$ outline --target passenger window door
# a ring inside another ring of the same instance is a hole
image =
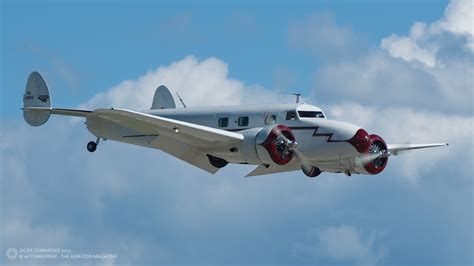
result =
[[[218,127],[226,127],[228,126],[229,118],[227,117],[220,117],[222,118],[218,118]]]
[[[248,126],[249,124],[249,117],[247,116],[243,117],[239,117],[238,120],[238,126]]]

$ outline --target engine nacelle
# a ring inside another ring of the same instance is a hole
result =
[[[242,162],[242,161],[253,164],[273,164],[284,165],[290,162],[294,155],[293,150],[297,145],[294,135],[288,127],[281,125],[273,125],[262,128],[256,128],[245,130],[241,132],[244,136],[244,140],[238,148],[238,152],[235,153],[235,157],[229,160],[236,162]]]
[[[258,157],[265,163],[274,163],[280,165],[284,165],[290,162],[294,156],[293,149],[296,148],[297,143],[293,134],[289,128],[283,125],[276,125],[274,126],[269,126],[264,128],[257,134],[256,139],[256,149]]]
[[[378,157],[365,164],[364,165],[365,171],[366,169],[368,173],[373,174],[377,174],[383,171],[386,166],[388,161],[388,157],[386,156],[387,152],[387,146],[385,142],[380,136],[373,134],[371,136],[370,134],[371,144],[368,151],[369,154],[374,154],[378,153],[382,154]]]
[[[367,156],[374,156],[376,157],[366,162],[363,162],[362,165],[357,166],[356,169],[359,173],[370,174],[377,174],[383,171],[386,166],[388,161],[387,146],[384,140],[380,136],[373,134],[370,135],[362,129],[355,135],[359,135],[358,138],[361,141],[358,141],[358,147],[363,147],[363,150],[357,150]],[[352,143],[355,147],[354,143]]]

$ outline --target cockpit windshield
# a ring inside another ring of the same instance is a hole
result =
[[[302,118],[325,118],[324,114],[320,111],[298,111],[299,117]]]

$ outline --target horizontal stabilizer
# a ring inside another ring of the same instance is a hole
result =
[[[47,111],[51,113],[52,114],[69,116],[86,117],[94,112],[89,110],[73,109],[56,108],[40,107],[25,107],[21,110],[28,112],[33,112],[31,113],[38,112]]]

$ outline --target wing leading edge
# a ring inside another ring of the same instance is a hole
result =
[[[182,121],[152,115],[123,109],[98,109],[93,111],[94,115],[111,121],[121,126],[129,128],[146,135],[157,135],[151,143],[152,147],[157,148],[173,156],[189,163],[212,174],[216,173],[219,169],[210,164],[207,154],[214,149],[231,145],[238,143],[244,139],[243,134],[213,128]]]

